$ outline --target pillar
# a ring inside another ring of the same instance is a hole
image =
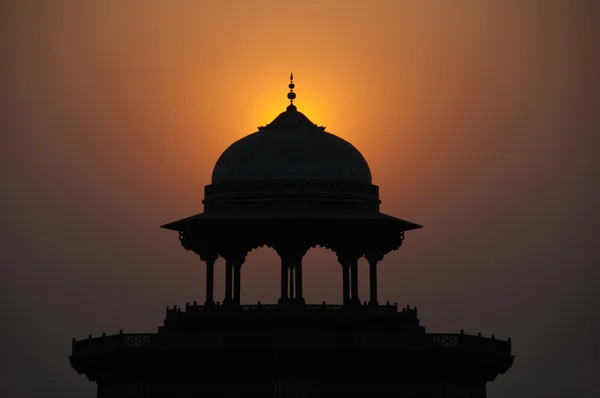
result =
[[[303,296],[302,258],[304,256],[296,250],[286,249],[280,254],[281,260],[281,294],[280,301],[287,300],[295,300],[304,301]]]
[[[283,301],[288,299],[288,283],[289,272],[288,265],[286,260],[283,256],[281,259],[281,286],[280,301]]]
[[[343,304],[347,304],[348,303],[350,299],[349,284],[350,275],[349,274],[350,268],[349,264],[342,264],[343,278]]]
[[[353,302],[360,303],[358,288],[358,259],[353,259],[350,265],[351,271],[351,291],[352,297],[351,299]]]
[[[296,300],[301,301],[303,301],[303,289],[302,266],[302,257],[297,257],[299,258],[294,258],[294,268],[296,276]]]
[[[216,260],[211,258],[206,260],[206,296],[205,305],[209,306],[214,305],[214,264]]]
[[[369,304],[374,305],[378,305],[377,292],[377,265],[378,261],[374,259],[369,259],[369,263],[370,289],[370,300]]]
[[[232,297],[232,278],[233,264],[230,259],[229,261],[227,258],[226,262],[225,279],[225,294],[224,303],[228,303],[232,302],[233,298]]]
[[[233,267],[234,275],[234,285],[233,300],[236,304],[240,304],[241,294],[241,263],[235,263]]]
[[[288,261],[289,274],[290,278],[289,283],[289,296],[290,300],[293,300],[294,298],[294,268],[292,263],[291,265]]]

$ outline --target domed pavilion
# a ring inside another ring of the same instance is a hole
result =
[[[199,256],[206,266],[205,304],[187,303],[184,308],[168,307],[164,323],[155,334],[119,334],[73,341],[72,366],[98,385],[98,397],[140,398],[145,397],[332,397],[486,397],[486,383],[508,370],[513,362],[510,341],[465,334],[430,334],[420,325],[415,308],[379,304],[377,292],[377,266],[389,252],[400,248],[408,231],[419,229],[420,225],[381,213],[378,186],[374,185],[367,161],[353,145],[312,122],[295,107],[294,76],[290,76],[288,99],[291,103],[272,122],[230,145],[219,158],[213,170],[211,184],[205,187],[204,212],[163,225],[165,229],[177,231],[183,247]],[[261,245],[275,249],[281,260],[281,291],[278,303],[242,305],[242,269],[248,253]],[[314,246],[326,247],[335,253],[342,269],[343,296],[336,305],[306,303],[303,294],[303,256]],[[362,305],[358,292],[358,260],[363,257],[369,262],[370,297]],[[217,301],[214,296],[214,266],[219,256],[225,260],[225,296]]]
[[[293,81],[288,96],[291,104],[269,124],[230,145],[218,159],[212,174],[212,184],[205,187],[204,212],[163,226],[167,229],[178,231],[183,246],[199,255],[207,264],[206,306],[214,305],[213,288],[213,269],[215,260],[220,256],[226,260],[226,286],[223,304],[240,304],[241,290],[241,271],[247,252],[264,245],[274,248],[281,258],[281,302],[303,302],[302,258],[309,249],[318,245],[329,248],[336,253],[343,270],[343,304],[359,304],[357,261],[364,256],[370,263],[370,304],[377,305],[377,264],[387,253],[401,247],[405,232],[422,226],[378,212],[380,203],[377,186],[372,184],[371,172],[365,159],[353,145],[310,121],[293,103],[295,97]]]

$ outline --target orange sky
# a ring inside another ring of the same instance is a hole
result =
[[[595,1],[450,1],[440,2],[382,1],[118,1],[4,1],[0,7],[0,113],[3,196],[2,200],[4,304],[16,327],[6,337],[44,352],[40,365],[31,365],[32,354],[0,352],[15,365],[0,376],[0,387],[14,396],[93,396],[92,386],[68,368],[66,357],[71,337],[125,329],[131,332],[156,330],[165,306],[203,298],[204,274],[199,260],[179,247],[176,234],[157,229],[161,224],[202,211],[203,188],[220,153],[235,140],[255,131],[285,109],[289,72],[294,71],[298,109],[332,133],[352,142],[364,155],[381,190],[382,211],[426,226],[408,235],[404,247],[386,258],[380,270],[380,299],[419,306],[422,321],[429,330],[478,332],[513,338],[518,357],[513,370],[490,386],[489,397],[572,397],[598,387],[577,387],[579,377],[599,369],[592,356],[579,358],[567,346],[556,347],[558,354],[582,365],[569,374],[544,348],[570,332],[579,345],[592,341],[600,321],[577,310],[594,301],[592,265],[597,263],[598,200],[597,145],[598,69]],[[316,248],[305,257],[305,295],[310,302],[341,300],[341,274],[333,254]],[[242,299],[246,302],[277,300],[278,258],[264,248],[250,254],[244,269]],[[530,381],[564,374],[564,390]],[[574,333],[555,316],[556,310],[581,327]],[[44,369],[32,385],[22,379],[37,366]],[[217,269],[216,296],[222,296],[222,268]],[[367,297],[366,271],[361,271],[361,296]]]

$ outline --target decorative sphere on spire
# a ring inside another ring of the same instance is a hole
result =
[[[290,104],[293,104],[294,99],[296,98],[296,93],[292,90],[295,88],[295,84],[293,82],[293,73],[291,73],[290,76],[290,83],[288,86],[290,90],[291,91],[287,94],[287,98],[290,100]]]

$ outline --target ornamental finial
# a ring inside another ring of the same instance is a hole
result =
[[[290,104],[293,105],[293,102],[296,97],[296,95],[294,91],[295,86],[293,82],[293,73],[290,73],[290,83],[288,87],[289,87],[290,91],[287,95],[287,97],[290,101]]]

